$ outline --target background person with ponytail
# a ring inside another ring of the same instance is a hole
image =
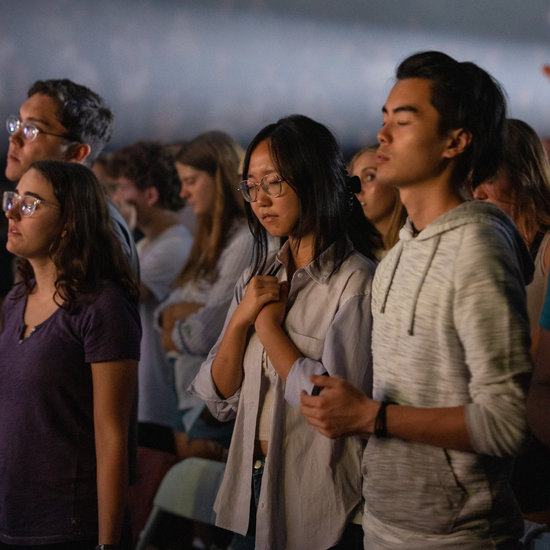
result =
[[[239,279],[222,334],[192,385],[192,390],[203,398],[214,415],[221,420],[236,418],[225,475],[215,505],[218,525],[237,533],[232,543],[232,549],[255,548],[318,550],[337,546],[361,502],[361,443],[352,437],[333,441],[320,435],[298,411],[301,390],[313,391],[310,374],[337,374],[370,391],[370,288],[375,267],[373,251],[379,244],[379,234],[363,214],[354,193],[360,189],[357,180],[348,179],[339,145],[326,127],[302,115],[292,115],[266,127],[253,139],[246,152],[240,189],[246,201],[246,212],[255,242],[255,265]],[[339,548],[362,548],[361,535],[348,531]],[[268,234],[281,240],[282,245],[277,253],[268,253]]]

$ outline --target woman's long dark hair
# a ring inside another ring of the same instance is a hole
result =
[[[346,238],[350,237],[355,249],[375,261],[374,250],[381,247],[380,235],[371,222],[365,218],[360,204],[354,194],[354,189],[360,190],[360,183],[348,177],[342,152],[333,135],[325,126],[303,115],[291,115],[265,127],[253,138],[246,152],[243,167],[243,176],[247,178],[251,154],[261,142],[268,140],[272,159],[279,175],[297,194],[300,204],[300,215],[292,235],[299,239],[312,231],[314,238],[314,262],[318,261],[320,255],[333,244],[334,272],[338,269],[346,256]],[[249,203],[244,203],[250,229],[254,237],[255,259],[252,275],[261,273],[265,267],[267,252],[267,232],[253,213]]]
[[[28,170],[36,170],[51,184],[54,194],[60,205],[60,220],[61,232],[51,243],[49,252],[57,272],[55,300],[60,306],[72,312],[78,303],[91,299],[101,289],[103,280],[111,280],[123,287],[131,298],[137,301],[139,294],[139,289],[121,245],[112,229],[106,195],[101,185],[91,170],[81,164],[47,160],[32,163]],[[18,270],[21,277],[23,292],[29,292],[33,286],[34,271],[28,260],[21,258],[18,263]]]

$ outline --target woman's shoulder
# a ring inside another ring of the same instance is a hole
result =
[[[130,338],[132,334],[136,334],[134,330],[140,330],[141,325],[139,311],[137,302],[129,296],[122,286],[110,280],[103,280],[99,289],[86,300],[81,301],[73,312],[67,312],[68,319],[75,326],[94,328],[102,327],[102,330],[109,330],[118,327],[124,327],[124,336]]]
[[[91,296],[89,300],[85,300],[86,305],[86,309],[97,310],[118,310],[122,308],[132,311],[138,311],[137,303],[127,292],[121,285],[114,281],[105,279],[101,281],[100,285],[96,292]]]
[[[367,295],[371,293],[373,279],[376,267],[375,263],[357,251],[353,250],[345,259],[337,271],[330,276],[328,282],[329,288],[334,289],[329,292],[341,293],[344,301],[352,296]]]
[[[26,292],[23,283],[19,282],[14,285],[9,291],[6,295],[2,303],[1,309],[5,315],[9,311],[14,310],[19,304],[19,306],[26,301]]]
[[[367,270],[374,272],[376,268],[377,264],[376,262],[367,257],[363,254],[355,250],[353,250],[348,257],[350,260],[350,262],[355,262],[355,265],[360,266]]]
[[[355,275],[357,277],[365,277],[371,279],[374,275],[376,268],[376,263],[359,252],[355,250],[352,250],[343,262],[338,272],[345,274]]]
[[[242,221],[233,225],[221,256],[220,256],[218,268],[222,266],[231,266],[233,265],[241,271],[247,265],[251,263],[253,256],[253,238],[247,225]]]
[[[252,235],[246,221],[238,219],[234,222],[230,229],[227,241],[226,249],[231,246],[238,246],[246,243],[252,245],[253,240]]]

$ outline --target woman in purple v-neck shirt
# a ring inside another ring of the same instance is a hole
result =
[[[43,161],[32,165],[18,183],[16,190],[4,193],[2,206],[9,221],[7,249],[19,257],[19,282],[8,295],[3,305],[0,347],[0,548],[21,548],[92,549],[96,547],[119,548],[128,480],[128,433],[135,392],[141,330],[137,306],[138,288],[118,242],[112,236],[104,192],[91,171],[79,164]]]

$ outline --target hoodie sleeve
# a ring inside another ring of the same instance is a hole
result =
[[[526,309],[523,266],[525,260],[522,242],[518,242],[515,232],[505,226],[471,224],[465,230],[456,261],[454,321],[461,340],[470,374],[469,388],[472,402],[466,406],[466,421],[471,441],[477,453],[500,456],[517,454],[524,443],[527,433],[525,404],[528,382],[532,367],[529,352],[529,327]]]

